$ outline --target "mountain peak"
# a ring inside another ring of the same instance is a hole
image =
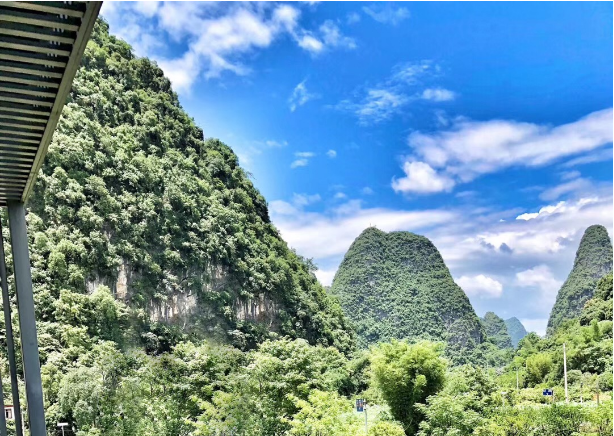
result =
[[[579,315],[583,306],[593,295],[599,279],[612,271],[613,254],[611,241],[605,227],[601,225],[592,225],[586,229],[578,247],[573,267],[567,279],[559,291],[547,326],[550,332],[564,321]]]
[[[338,296],[346,314],[355,323],[361,345],[365,346],[369,344],[392,339],[406,339],[421,338],[447,341],[450,347],[471,348],[483,340],[483,330],[467,297],[460,287],[455,283],[438,250],[428,238],[410,232],[396,231],[387,233],[374,228],[368,228],[355,240],[346,254],[333,281],[331,292]]]

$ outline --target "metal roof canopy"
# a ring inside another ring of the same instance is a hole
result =
[[[47,151],[51,139],[100,9],[102,2],[61,2],[57,1],[13,2],[0,1],[0,206],[5,206],[9,200],[25,202],[33,189],[34,183]]]

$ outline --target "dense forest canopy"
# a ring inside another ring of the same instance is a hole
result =
[[[104,285],[131,308],[142,310],[140,335],[151,343],[158,321],[168,321],[195,337],[209,337],[247,348],[277,334],[305,338],[314,344],[332,345],[346,352],[353,348],[353,336],[337,303],[326,295],[307,262],[288,248],[269,218],[266,202],[251,182],[230,148],[218,140],[203,140],[203,133],[183,110],[164,73],[148,59],[135,57],[126,43],[109,35],[106,23],[98,21],[40,175],[30,206],[29,221],[37,305],[42,319],[54,322],[53,304],[62,292],[84,294]]]
[[[373,227],[367,229],[355,240],[346,254],[335,276],[330,292],[339,298],[343,308],[356,327],[359,344],[363,346],[392,339],[417,338],[446,341],[453,350],[472,350],[484,340],[484,331],[466,295],[454,282],[439,252],[427,238],[407,232],[396,232],[386,233]]]

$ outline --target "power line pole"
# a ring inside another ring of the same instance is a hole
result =
[[[565,396],[565,400],[567,404],[569,402],[568,391],[567,374],[566,355],[566,346],[564,342],[563,346],[564,360],[564,376]]]
[[[517,392],[519,389],[519,371],[517,367],[516,371],[516,375],[517,387]]]

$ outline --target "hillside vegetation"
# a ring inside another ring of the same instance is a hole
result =
[[[304,338],[314,344],[332,345],[346,352],[353,347],[353,338],[338,304],[327,296],[306,261],[289,249],[269,219],[266,202],[251,182],[230,148],[216,139],[203,140],[203,133],[183,110],[162,71],[148,59],[135,57],[127,44],[109,35],[106,23],[99,21],[88,45],[37,184],[28,215],[39,318],[56,322],[55,303],[63,292],[75,299],[104,285],[129,308],[140,311],[135,334],[150,345],[167,339],[157,333],[171,325],[196,338],[208,337],[246,349],[277,334]]]
[[[337,296],[345,312],[356,328],[359,344],[363,346],[393,339],[418,338],[442,341],[448,343],[448,350],[461,360],[461,350],[474,350],[484,339],[483,329],[466,295],[454,281],[436,247],[425,237],[406,232],[396,232],[386,233],[373,227],[367,229],[355,240],[346,254],[333,280],[331,293]]]
[[[481,321],[488,339],[501,349],[512,348],[512,341],[508,331],[506,323],[498,316],[492,312],[487,312]]]
[[[556,301],[552,309],[548,324],[549,331],[553,330],[565,321],[578,316],[586,302],[592,297],[599,279],[612,271],[613,253],[612,245],[606,229],[600,225],[593,225],[586,229],[577,251],[573,267],[567,279],[562,286],[557,295]]]

